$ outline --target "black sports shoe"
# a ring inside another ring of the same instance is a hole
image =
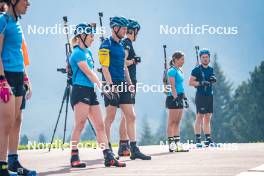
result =
[[[0,176],[10,176],[10,175],[8,171],[8,166],[6,162],[0,162]]]
[[[32,171],[27,169],[21,165],[19,161],[15,161],[14,163],[8,166],[8,169],[9,171],[17,173],[18,176],[35,176],[37,175],[36,171]]]
[[[118,152],[118,156],[122,157],[129,156],[130,156],[130,149],[128,143],[120,143],[119,146]]]
[[[112,150],[107,149],[103,151],[104,153],[105,162],[104,163],[106,167],[112,167],[110,166],[119,167],[126,167],[126,163],[121,162],[116,159],[114,155],[111,151]]]
[[[206,147],[217,147],[217,144],[213,142],[214,141],[210,138],[207,138],[205,142],[204,143]]]
[[[131,148],[131,154],[130,159],[133,160],[137,159],[146,160],[151,160],[151,156],[148,156],[140,152],[139,148],[136,146],[132,147]]]
[[[86,164],[81,162],[80,163],[79,152],[78,150],[72,150],[71,157],[71,167],[74,168],[85,168],[86,166]]]

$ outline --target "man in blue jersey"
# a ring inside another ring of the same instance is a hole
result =
[[[189,83],[189,85],[194,87],[197,89],[196,94],[195,101],[197,112],[194,128],[196,136],[196,143],[197,147],[201,147],[201,132],[202,126],[205,136],[205,145],[208,146],[213,143],[212,139],[211,138],[211,128],[210,124],[213,111],[213,91],[212,86],[216,81],[215,73],[214,72],[213,68],[209,66],[210,60],[210,54],[209,50],[205,49],[204,49],[199,52],[199,56],[201,61],[201,65],[196,66],[192,71]]]
[[[111,125],[115,118],[117,107],[120,107],[125,116],[126,120],[126,124],[129,140],[130,140],[131,154],[130,158],[133,160],[136,159],[151,160],[151,156],[147,156],[140,152],[136,142],[136,132],[135,121],[136,115],[133,108],[133,104],[132,97],[135,91],[133,90],[135,89],[131,80],[128,69],[125,63],[125,51],[124,47],[121,42],[122,38],[126,36],[128,22],[126,18],[122,17],[114,17],[110,19],[110,26],[112,29],[112,36],[104,41],[101,45],[99,51],[99,59],[102,66],[103,79],[106,83],[106,87],[110,87],[110,89],[113,94],[112,98],[104,97],[105,104],[106,108],[106,114],[105,123],[106,133],[110,144],[110,133]]]

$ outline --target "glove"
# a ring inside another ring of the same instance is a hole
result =
[[[26,92],[26,96],[25,96],[27,101],[28,100],[31,98],[32,94],[32,90],[30,84],[29,78],[28,78],[26,74],[24,77],[24,85]]]
[[[12,91],[10,89],[10,87],[9,87],[6,79],[2,79],[1,81],[0,79],[0,97],[4,103],[8,103],[8,102],[10,99],[10,95],[12,95]]]
[[[184,97],[184,106],[186,109],[189,108],[189,105],[187,97]]]
[[[26,92],[29,88],[29,79],[25,74],[24,79],[24,83],[26,90]]]
[[[201,81],[200,84],[200,86],[206,87],[211,85],[211,82],[207,81]]]
[[[141,63],[141,57],[137,56],[134,57],[135,64]]]
[[[183,105],[183,101],[182,100],[180,97],[176,97],[176,99],[174,99],[174,100],[176,104],[176,106]]]
[[[108,97],[107,98],[111,100],[116,99],[116,100],[119,99],[119,94],[113,85],[111,83],[110,85],[104,84],[102,87],[102,94],[100,95],[104,96]]]
[[[211,76],[209,79],[210,82],[212,83],[216,83],[216,81],[217,81],[215,76]]]

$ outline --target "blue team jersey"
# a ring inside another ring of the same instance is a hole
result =
[[[19,22],[14,19],[11,15],[5,13],[1,13],[0,16],[0,35],[4,36],[3,46],[1,55],[4,69],[4,71],[17,72],[24,72],[24,61],[22,51],[22,46],[23,34],[21,26]]]
[[[110,52],[110,61],[109,70],[111,77],[113,81],[125,81],[125,59],[125,51],[123,46],[122,43],[118,43],[111,37],[108,39],[104,40],[100,47],[100,49],[108,49]],[[103,80],[105,80],[104,78],[103,76]]]
[[[89,69],[93,70],[94,68],[94,62],[92,56],[91,50],[89,48],[85,49],[86,50],[80,48],[79,46],[75,46],[71,55],[70,60],[70,65],[73,73],[72,82],[73,80],[73,85],[78,85],[90,87],[94,87],[94,83],[85,75],[79,67],[78,64],[79,62],[83,61],[87,62]]]
[[[167,71],[167,78],[169,81],[169,78],[173,78],[175,79],[175,83],[176,93],[179,94],[183,94],[184,92],[184,76],[183,72],[180,69],[173,67],[171,68]],[[172,96],[172,93],[170,92],[168,92],[168,96]]]
[[[197,66],[192,70],[192,71],[191,75],[195,77],[197,82],[205,81],[209,81],[210,77],[215,75],[213,68],[209,66],[206,68],[201,65]],[[196,93],[200,95],[203,95],[208,96],[213,95],[213,92],[212,85],[206,87],[200,86],[197,87],[197,91]]]

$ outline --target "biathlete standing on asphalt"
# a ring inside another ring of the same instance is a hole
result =
[[[110,131],[112,123],[115,118],[117,108],[120,107],[123,113],[125,118],[128,136],[130,141],[131,153],[130,157],[132,160],[137,159],[150,160],[151,156],[147,156],[141,153],[137,145],[136,138],[136,125],[135,123],[136,115],[134,111],[132,97],[135,91],[135,89],[130,77],[128,69],[126,65],[125,55],[125,51],[124,47],[120,41],[125,37],[127,30],[128,22],[126,18],[122,17],[114,17],[110,19],[110,26],[112,30],[112,36],[104,41],[101,45],[99,51],[99,59],[102,66],[103,79],[106,83],[106,87],[110,87],[110,91],[112,92],[112,98],[104,97],[105,104],[106,108],[106,113],[105,124],[106,132],[109,142],[109,146],[111,146],[110,139]]]
[[[137,81],[136,73],[136,69],[137,65],[141,62],[141,58],[137,56],[134,50],[133,46],[133,42],[135,42],[137,38],[138,33],[140,29],[140,26],[138,22],[132,19],[129,19],[128,22],[127,32],[127,36],[122,42],[124,46],[125,50],[125,55],[126,65],[128,68],[130,77],[133,85],[136,87]],[[129,139],[127,133],[126,123],[125,118],[123,112],[122,114],[119,131],[120,140],[119,144],[118,155],[121,156],[130,156],[130,152]],[[135,96],[136,92],[135,92],[132,98],[132,103],[135,104]]]
[[[81,162],[79,156],[79,151],[77,147],[80,140],[81,133],[85,126],[88,117],[94,126],[96,130],[96,134],[97,140],[100,146],[103,150],[104,157],[105,161],[104,163],[106,167],[114,166],[119,167],[124,167],[127,165],[115,159],[114,155],[110,149],[109,149],[107,136],[106,136],[104,124],[101,109],[97,97],[95,90],[96,86],[101,89],[102,85],[94,71],[94,62],[90,48],[89,48],[94,40],[94,36],[93,29],[91,25],[82,23],[76,26],[75,36],[71,42],[75,45],[73,51],[70,58],[70,64],[73,74],[72,78],[73,86],[71,94],[71,105],[74,110],[75,121],[74,128],[72,134],[71,141],[72,145],[71,156],[71,166],[74,168],[82,168],[86,167],[86,164]]]
[[[214,144],[211,138],[211,128],[210,124],[213,111],[213,91],[212,86],[216,81],[215,73],[214,72],[213,68],[209,66],[210,60],[210,54],[209,50],[205,49],[204,49],[199,52],[199,55],[201,63],[201,64],[195,67],[192,71],[191,76],[189,81],[189,85],[194,87],[197,89],[196,94],[195,101],[197,113],[195,122],[194,129],[196,136],[196,146],[198,147],[202,147],[201,140],[201,132],[203,126],[203,131],[205,135],[205,146],[214,145]]]
[[[36,171],[31,171],[20,165],[17,152],[19,142],[21,122],[22,122],[22,114],[21,109],[23,109],[22,101],[25,94],[24,84],[27,88],[27,98],[29,99],[31,95],[31,89],[30,82],[25,70],[25,64],[23,54],[23,42],[24,42],[22,29],[18,19],[22,15],[26,14],[28,6],[30,5],[28,0],[2,0],[1,2],[6,4],[3,10],[7,13],[1,13],[0,18],[0,51],[1,55],[0,62],[0,119],[0,168],[0,175],[3,176],[9,175],[8,169],[12,173],[25,176],[32,176],[36,175]],[[7,149],[8,151],[8,165],[7,167],[6,159]]]
[[[171,67],[167,72],[167,78],[168,82],[171,87],[171,91],[168,92],[166,100],[166,108],[168,108],[169,112],[168,124],[167,131],[169,147],[169,152],[187,152],[187,150],[184,150],[183,147],[180,142],[180,124],[183,114],[184,103],[186,96],[185,98],[184,81],[184,75],[182,69],[183,64],[184,66],[184,54],[181,52],[175,52],[172,57],[171,63]]]

